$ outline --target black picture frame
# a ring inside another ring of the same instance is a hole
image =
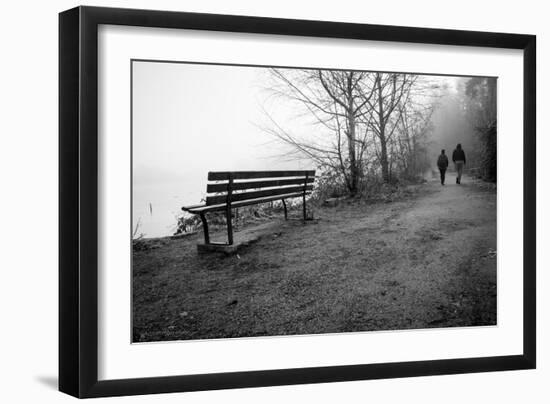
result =
[[[328,22],[160,11],[87,7],[77,7],[59,14],[59,290],[59,390],[77,397],[97,397],[313,383],[524,369],[533,369],[536,365],[536,127],[536,36],[527,35]],[[523,273],[523,355],[506,356],[288,369],[98,381],[98,106],[98,28],[99,24],[200,30],[399,42],[518,49],[523,51],[524,68],[523,89],[524,194]]]

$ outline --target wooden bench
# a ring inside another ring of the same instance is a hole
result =
[[[231,215],[231,209],[274,201],[281,200],[283,204],[285,219],[289,219],[285,199],[302,197],[303,219],[307,221],[306,212],[306,196],[311,193],[315,179],[315,170],[296,170],[294,171],[246,171],[224,172],[208,172],[208,181],[215,182],[207,184],[207,195],[205,204],[181,207],[186,212],[200,215],[203,227],[205,245],[224,245],[229,246],[233,245],[233,233]],[[206,212],[224,211],[226,216],[227,230],[227,243],[210,243]]]

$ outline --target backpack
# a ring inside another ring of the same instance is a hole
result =
[[[446,155],[440,155],[437,162],[438,167],[444,169],[442,168],[447,168],[448,164],[448,159]]]

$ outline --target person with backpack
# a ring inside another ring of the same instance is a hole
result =
[[[456,183],[459,184],[461,183],[461,179],[464,166],[465,166],[466,162],[465,154],[462,148],[461,144],[457,144],[456,148],[453,152],[452,159],[455,165],[456,170],[457,172]]]
[[[437,165],[440,171],[441,185],[444,185],[445,179],[445,175],[449,162],[444,149],[442,149],[437,161]]]

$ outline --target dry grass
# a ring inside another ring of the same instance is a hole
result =
[[[451,187],[443,189],[427,183],[415,193],[397,202],[368,205],[353,203],[317,210],[315,214],[319,221],[302,224],[295,220],[281,224],[280,229],[241,251],[238,256],[198,255],[195,248],[201,234],[178,240],[160,239],[148,241],[146,246],[133,254],[133,333],[135,342],[345,332],[374,330],[496,324],[496,256],[487,252],[496,249],[496,224],[495,193],[472,185],[453,192]],[[450,205],[452,209],[435,209],[438,203]]]

